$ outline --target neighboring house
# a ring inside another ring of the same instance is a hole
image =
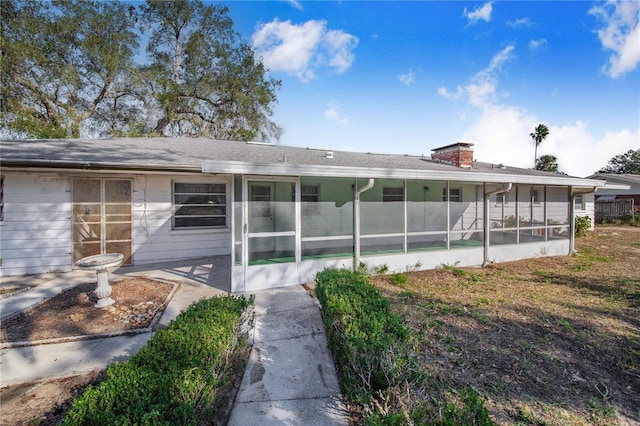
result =
[[[624,174],[602,174],[598,173],[588,177],[588,179],[599,179],[607,182],[604,188],[600,188],[593,196],[594,208],[597,212],[592,216],[599,222],[621,218],[627,218],[634,214],[640,213],[640,175]]]
[[[125,254],[125,263],[139,265],[223,255],[231,256],[231,291],[237,292],[304,283],[325,267],[386,266],[392,271],[434,268],[444,264],[477,265],[539,256],[569,254],[573,247],[574,198],[605,186],[601,179],[588,179],[473,161],[472,144],[458,143],[433,150],[432,156],[391,155],[298,148],[276,145],[194,139],[146,138],[142,139],[2,141],[1,146],[2,206],[0,223],[2,276],[71,270],[78,259],[98,253],[117,252]]]
[[[599,189],[595,195],[595,201],[602,200],[627,199],[634,199],[634,206],[640,206],[640,175],[624,174],[595,174],[587,178],[605,180],[608,186],[616,185],[622,188],[628,185],[629,189],[606,189],[608,188]]]

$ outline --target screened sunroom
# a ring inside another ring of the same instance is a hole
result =
[[[357,267],[362,264],[371,269],[384,265],[391,271],[435,268],[445,264],[476,265],[494,261],[498,262],[542,255],[567,254],[570,248],[570,186],[474,182],[454,180],[344,177],[322,176],[279,176],[236,174],[233,181],[233,252],[232,291],[237,292],[304,283],[326,267]]]
[[[409,269],[430,269],[448,265],[472,266],[538,256],[568,254],[572,248],[572,196],[595,191],[591,181],[562,175],[474,162],[470,144],[459,143],[436,149],[431,157],[419,157],[341,152],[337,153],[296,148],[260,147],[248,152],[264,160],[260,162],[209,160],[203,161],[203,173],[232,174],[232,291],[237,292],[297,284],[312,280],[316,273],[328,267],[358,268],[363,265],[370,269],[383,266],[389,271],[405,271]]]

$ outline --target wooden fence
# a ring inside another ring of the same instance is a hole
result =
[[[634,199],[616,199],[614,200],[599,200],[595,202],[595,223],[608,223],[618,221],[632,220],[634,215]]]

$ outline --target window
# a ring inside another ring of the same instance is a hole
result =
[[[531,199],[533,204],[540,204],[540,202],[539,193],[537,189],[532,189],[531,194]]]
[[[500,194],[496,194],[496,207],[502,206],[504,204],[508,204],[508,197],[504,196],[507,194],[503,193],[498,193]]]
[[[173,195],[173,227],[182,229],[187,228],[218,228],[227,226],[226,184],[198,183],[180,183],[174,182]]]
[[[461,189],[459,188],[450,188],[449,191],[449,201],[454,202],[460,202],[461,200]],[[447,201],[447,189],[443,187],[443,201]]]
[[[583,195],[576,195],[574,201],[574,208],[577,210],[585,210],[584,197]]]
[[[266,185],[252,184],[250,187],[250,196],[251,216],[252,218],[265,217],[272,217],[271,190],[271,185]]]
[[[404,187],[383,187],[383,202],[400,202],[404,201]]]
[[[317,185],[301,185],[301,200],[302,214],[308,216],[316,215],[320,215],[320,186],[316,184]],[[295,201],[295,188],[292,194],[292,201]]]

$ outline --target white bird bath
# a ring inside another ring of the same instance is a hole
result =
[[[103,254],[86,257],[76,262],[76,266],[80,269],[85,270],[95,270],[97,275],[97,285],[95,293],[99,300],[95,306],[98,308],[103,308],[116,302],[110,297],[111,293],[111,287],[108,281],[108,269],[120,266],[124,259],[124,255],[120,253],[106,253],[108,254]]]

